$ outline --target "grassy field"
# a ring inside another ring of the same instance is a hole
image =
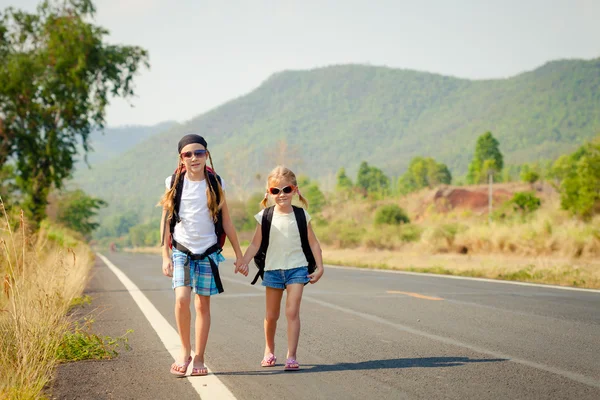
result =
[[[32,399],[43,398],[45,388],[51,383],[56,365],[58,364],[66,335],[73,332],[73,326],[66,315],[71,305],[77,303],[86,285],[93,256],[88,246],[64,229],[45,223],[36,235],[26,235],[22,219],[6,217],[0,209],[0,276],[3,282],[0,297],[0,372],[0,399]]]

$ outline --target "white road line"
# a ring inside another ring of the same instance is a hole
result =
[[[102,254],[96,253],[117,277],[128,291],[167,349],[175,361],[179,355],[179,351],[181,347],[179,336],[177,332],[139,289],[124,273]],[[236,399],[229,389],[221,382],[217,376],[213,375],[211,369],[207,366],[210,375],[202,377],[187,377],[192,386],[203,400],[219,399]]]
[[[548,289],[556,289],[582,292],[589,293],[600,293],[600,290],[596,289],[579,288],[546,284],[541,284],[522,282],[481,278],[438,274],[393,270],[370,268],[351,267],[325,264],[327,268],[341,269],[354,271],[369,272],[378,272],[411,275],[450,279],[455,279],[476,281],[492,283],[517,285],[522,286],[536,287]]]
[[[303,299],[337,311],[363,318],[369,321],[374,322],[394,328],[401,331],[424,337],[428,339],[447,344],[460,347],[482,354],[488,355],[493,357],[506,359],[509,361],[561,376],[592,387],[600,388],[600,382],[596,379],[577,373],[564,370],[550,366],[505,354],[469,344],[447,337],[433,334],[404,325],[392,322],[380,317],[333,304],[329,301],[323,301],[304,294]],[[234,283],[247,285],[247,281],[229,278],[221,278],[224,280]],[[262,286],[252,286],[258,289],[263,289]]]

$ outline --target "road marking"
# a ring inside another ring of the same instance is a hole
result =
[[[546,284],[541,284],[503,280],[484,278],[469,277],[418,272],[414,272],[398,270],[391,270],[371,268],[364,268],[343,266],[326,264],[327,268],[340,269],[365,272],[375,272],[410,275],[449,279],[453,279],[477,281],[483,282],[514,285],[536,287],[547,289],[554,289],[576,291],[593,294],[600,293],[600,290],[596,289],[579,288]]]
[[[428,296],[417,293],[400,291],[391,291],[391,290],[386,292],[386,293],[391,294],[401,294],[417,298],[422,299],[437,301],[444,300],[443,298],[438,297]]]
[[[303,294],[303,299],[341,312],[363,318],[369,321],[388,326],[401,331],[424,337],[428,339],[455,346],[461,347],[481,354],[485,354],[497,358],[502,358],[512,362],[516,363],[558,375],[595,388],[600,388],[600,381],[588,376],[520,358],[465,343],[451,338],[430,333],[404,325],[386,320],[380,317],[333,304],[329,301],[323,301]],[[221,279],[234,283],[243,285],[247,285],[247,282],[238,279],[224,278]],[[261,287],[251,286],[259,290],[264,289]]]
[[[154,329],[166,348],[172,356],[175,361],[178,357],[181,346],[179,336],[177,332],[154,306],[143,293],[124,273],[102,254],[96,253],[99,257],[118,278],[128,291],[146,318]],[[187,378],[202,400],[219,399],[236,399],[229,389],[223,384],[217,376],[213,375],[211,369],[206,365],[209,375],[202,377],[192,377],[188,376]],[[174,380],[178,378],[173,377]]]

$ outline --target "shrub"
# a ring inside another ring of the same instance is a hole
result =
[[[381,207],[376,211],[375,218],[375,225],[381,225],[385,224],[390,225],[396,225],[410,223],[410,220],[403,209],[398,206],[394,204],[390,204]]]

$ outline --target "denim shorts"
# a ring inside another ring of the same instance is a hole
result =
[[[309,282],[308,273],[308,267],[298,267],[298,268],[279,270],[270,270],[264,271],[264,277],[262,283],[263,286],[279,289],[285,289],[288,284],[305,284]]]

